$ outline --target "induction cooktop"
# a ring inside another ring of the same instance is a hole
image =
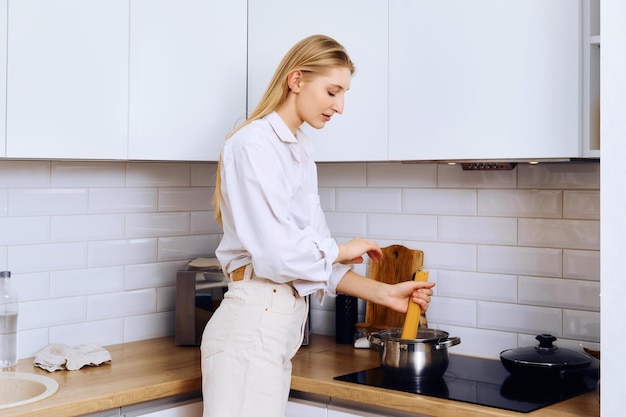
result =
[[[573,371],[559,378],[540,378],[526,379],[513,376],[507,371],[499,360],[486,359],[459,355],[449,355],[450,362],[447,370],[442,378],[423,378],[419,379],[407,378],[391,378],[379,367],[339,376],[333,379],[347,382],[459,401],[513,411],[527,413],[552,404],[568,399],[595,389],[599,376],[599,361],[595,360],[589,368]]]

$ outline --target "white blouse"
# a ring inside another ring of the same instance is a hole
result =
[[[317,180],[317,169],[312,157],[313,144],[299,129],[295,137],[278,114],[275,112],[242,128],[226,141],[222,149],[221,186],[222,193],[221,206],[224,235],[216,251],[216,255],[227,274],[242,266],[252,262],[256,275],[281,283],[292,282],[299,294],[303,296],[314,293],[321,303],[325,294],[335,296],[337,284],[352,266],[332,263],[338,255],[338,244],[330,235],[319,200]]]

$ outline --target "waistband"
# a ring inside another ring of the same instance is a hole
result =
[[[230,273],[230,278],[233,282],[245,280],[250,280],[252,276],[253,272],[253,268],[251,263],[240,267],[234,270],[234,271]]]
[[[299,296],[297,291],[291,282],[280,284],[274,282],[268,279],[259,277],[255,274],[251,263],[240,267],[231,272],[230,275],[231,282],[247,281],[251,281],[254,279],[255,282],[261,283],[261,282],[275,286],[277,288],[284,288],[288,291],[294,295]]]

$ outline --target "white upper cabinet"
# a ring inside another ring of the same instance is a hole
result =
[[[394,160],[562,158],[582,156],[581,121],[581,3],[577,0],[437,0],[391,0],[389,6],[389,158]]]
[[[257,105],[275,70],[285,53],[299,40],[313,34],[323,34],[331,36],[344,45],[355,64],[356,71],[351,81],[351,87],[347,94],[343,114],[334,116],[324,128],[318,131],[307,125],[303,126],[304,133],[315,142],[315,160],[320,161],[374,161],[387,159],[387,88],[388,74],[387,70],[388,10],[387,0],[323,0],[315,2],[295,2],[287,0],[249,1],[248,100],[248,110],[252,111]]]
[[[331,35],[345,46],[356,65],[342,115],[335,115],[322,130],[302,126],[316,146],[316,161],[455,160],[487,160],[600,157],[599,107],[600,101],[600,0],[353,0],[309,2],[282,0],[247,1],[163,0],[0,0],[0,158],[216,161],[225,137],[257,104],[277,66],[288,49],[304,37],[318,33]]]
[[[129,14],[128,0],[20,0],[11,2],[8,11],[8,49],[6,149],[6,157],[29,158],[123,159],[127,157],[128,101],[128,36]]]
[[[600,0],[583,0],[583,71],[584,75],[583,90],[583,156],[599,158],[600,154],[600,53],[601,36],[600,15]]]
[[[129,159],[148,160],[179,160],[216,161],[225,137],[238,121],[245,119],[246,101],[246,0],[211,1],[201,0],[131,0],[130,29],[130,86]]]
[[[6,80],[7,58],[7,0],[0,0],[0,157],[4,157],[6,153],[6,82],[3,81]]]

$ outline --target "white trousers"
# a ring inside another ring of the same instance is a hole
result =
[[[248,266],[243,281],[231,282],[222,302],[209,321],[203,333],[201,348],[203,398],[204,406],[203,417],[283,417],[288,399],[291,377],[291,360],[302,343],[304,327],[308,310],[306,299],[298,295],[291,285],[275,283],[269,280],[256,277]]]

